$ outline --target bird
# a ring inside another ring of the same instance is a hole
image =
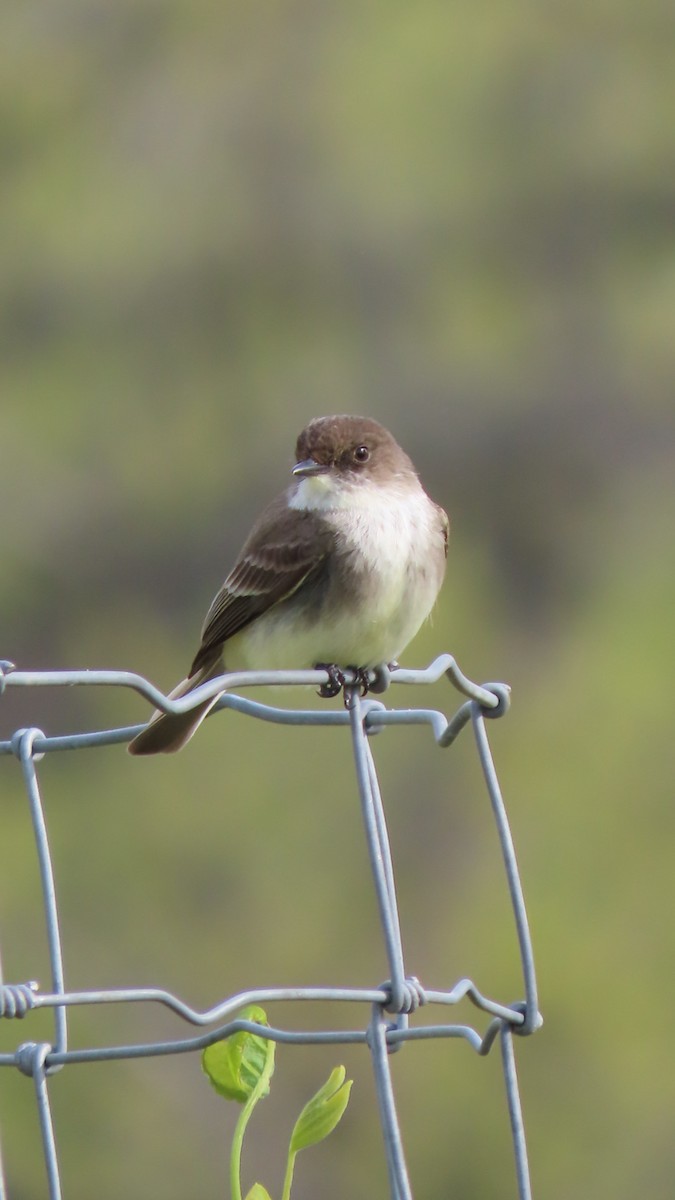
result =
[[[204,620],[200,645],[186,678],[169,694],[173,700],[227,671],[326,668],[330,680],[320,694],[334,695],[344,681],[340,668],[353,668],[367,686],[368,671],[395,662],[431,612],[445,575],[450,521],[443,509],[428,496],[408,455],[389,431],[372,418],[350,415],[314,417],[298,436],[291,485],[261,512]],[[132,756],[174,752],[187,744],[222,692],[179,715],[155,711],[146,727],[127,745]]]

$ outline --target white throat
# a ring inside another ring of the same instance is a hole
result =
[[[410,495],[411,491],[408,480],[402,485],[395,477],[390,484],[384,485],[363,477],[357,478],[353,483],[337,478],[330,473],[302,478],[289,496],[289,507],[302,511],[327,512],[331,510],[366,510],[381,509],[391,503]]]

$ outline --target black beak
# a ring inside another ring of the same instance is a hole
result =
[[[310,458],[299,462],[292,468],[292,474],[297,477],[304,477],[315,476],[329,472],[329,465],[319,463],[315,460]]]

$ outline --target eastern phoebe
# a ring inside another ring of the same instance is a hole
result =
[[[174,699],[224,672],[223,650],[230,670],[267,670],[349,666],[363,671],[395,660],[429,615],[444,577],[449,525],[446,514],[424,491],[413,465],[391,434],[373,419],[345,415],[314,418],[298,438],[292,485],[262,512],[206,616],[200,646],[187,678],[170,693]],[[218,695],[182,714],[155,713],[146,727],[127,747],[134,756],[182,749],[217,700]],[[339,670],[333,670],[330,678],[340,680]]]

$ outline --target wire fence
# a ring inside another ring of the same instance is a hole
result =
[[[19,729],[10,740],[0,741],[0,753],[19,760],[28,799],[40,874],[51,975],[49,991],[41,991],[36,981],[0,984],[0,1018],[28,1018],[35,1010],[51,1010],[54,1031],[50,1041],[22,1041],[13,1053],[0,1053],[0,1066],[17,1070],[33,1080],[49,1200],[60,1200],[63,1195],[49,1095],[49,1076],[72,1064],[198,1052],[211,1043],[246,1029],[281,1043],[362,1043],[371,1056],[392,1200],[412,1200],[389,1063],[390,1053],[405,1043],[423,1039],[463,1038],[480,1055],[486,1055],[499,1040],[513,1145],[518,1200],[532,1198],[512,1036],[528,1036],[541,1026],[533,955],[523,894],[506,812],[487,737],[485,719],[502,717],[509,708],[509,688],[501,683],[475,684],[466,678],[450,655],[441,655],[426,670],[382,669],[374,683],[379,693],[395,685],[435,683],[444,676],[466,698],[449,719],[437,709],[391,709],[370,694],[364,698],[348,672],[344,708],[308,710],[276,708],[236,694],[234,689],[274,685],[319,685],[328,681],[326,671],[242,672],[213,679],[179,700],[171,700],[138,674],[111,671],[20,672],[9,662],[0,662],[0,697],[7,688],[93,686],[133,689],[165,712],[182,712],[227,689],[213,709],[233,709],[254,719],[296,726],[349,726],[366,840],[389,971],[387,982],[370,988],[256,988],[227,998],[205,1011],[196,1010],[168,991],[144,988],[69,992],[65,983],[54,871],[36,766],[45,754],[128,742],[143,726],[128,727],[51,737],[36,728]],[[406,972],[389,837],[369,736],[386,726],[428,724],[439,747],[449,747],[465,727],[471,727],[499,838],[519,947],[524,993],[523,1001],[506,1005],[483,995],[470,978],[461,979],[448,991],[430,989]],[[207,1031],[174,1040],[68,1049],[68,1011],[72,1006],[140,1003],[163,1005],[189,1025]],[[360,1028],[301,1031],[258,1025],[235,1016],[244,1005],[278,1001],[336,1001],[368,1006],[369,1020]],[[467,1024],[414,1024],[414,1016],[420,1005],[454,1006],[466,997],[492,1019],[483,1034]],[[0,1158],[0,1200],[10,1199]]]

